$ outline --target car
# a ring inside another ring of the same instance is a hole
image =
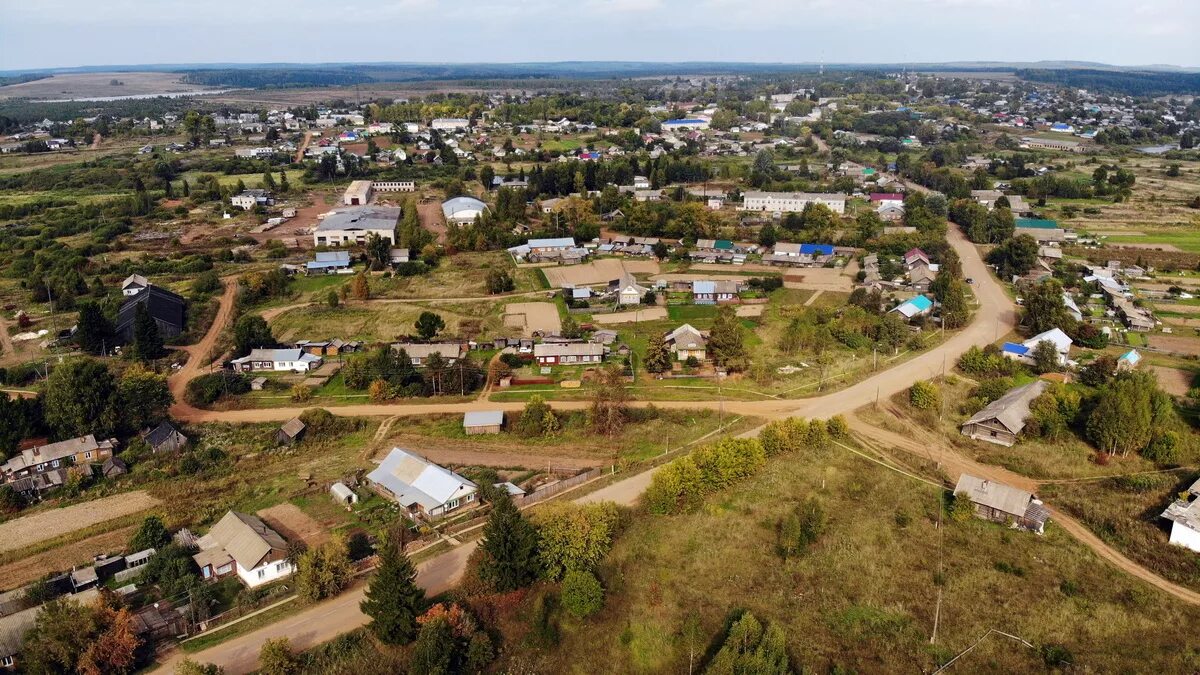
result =
[[[974,283],[974,279],[972,278],[966,278],[966,280],[965,280],[967,284],[972,284]]]

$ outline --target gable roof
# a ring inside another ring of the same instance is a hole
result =
[[[295,417],[284,423],[280,428],[281,431],[291,438],[297,437],[306,427],[305,423],[298,417]]]
[[[669,343],[673,343],[677,346],[688,348],[697,348],[704,347],[706,343],[706,339],[703,333],[689,324],[685,323],[671,331],[665,336],[664,340]]]
[[[504,418],[504,412],[499,409],[494,411],[469,411],[464,414],[463,425],[465,428],[485,426],[498,426],[503,424]]]
[[[919,295],[897,306],[890,311],[897,312],[908,318],[929,310],[933,305],[932,301],[925,295]]]
[[[1005,395],[989,404],[967,420],[964,424],[974,424],[993,420],[1004,426],[1010,433],[1017,434],[1024,429],[1026,419],[1029,415],[1029,407],[1032,401],[1046,390],[1048,383],[1043,380],[1037,380],[1028,384],[1011,389]]]
[[[163,443],[170,439],[173,434],[181,434],[178,429],[174,427],[170,421],[164,421],[144,436],[144,439],[151,447],[156,448]]]
[[[1030,493],[1015,487],[966,474],[961,474],[955,488],[955,494],[966,493],[972,502],[1018,517],[1025,517],[1030,508],[1030,502],[1036,498]]]
[[[186,301],[181,296],[155,285],[148,285],[136,294],[127,298],[119,309],[115,326],[116,332],[120,333],[131,327],[136,315],[138,305],[145,305],[152,318],[172,326],[177,326],[182,330],[185,324],[184,316]]]
[[[474,491],[478,487],[473,482],[451,471],[432,463],[417,455],[397,447],[392,449],[377,468],[367,475],[370,480],[391,492],[403,507],[416,503],[428,510],[442,505],[454,498]]]
[[[222,548],[244,569],[251,570],[259,566],[262,560],[273,551],[286,552],[288,543],[277,533],[255,516],[230,510],[209,532],[204,538],[209,540],[210,546],[201,548]]]
[[[122,283],[121,288],[124,290],[131,286],[135,285],[143,288],[150,285],[150,283],[147,278],[139,274],[135,273],[127,277]]]
[[[1031,349],[1036,348],[1037,344],[1043,341],[1047,341],[1052,343],[1058,351],[1064,353],[1068,351],[1073,341],[1065,332],[1058,328],[1053,328],[1037,335],[1022,343],[1027,347]]]

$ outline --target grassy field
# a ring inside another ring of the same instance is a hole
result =
[[[410,277],[372,278],[372,294],[382,297],[458,298],[487,296],[486,275],[489,270],[496,269],[507,271],[514,281],[514,292],[526,292],[545,288],[539,270],[532,268],[516,268],[510,256],[504,250],[475,253],[461,253],[442,259],[436,268],[426,275]]]
[[[697,513],[667,517],[639,516],[620,537],[600,572],[608,593],[605,609],[585,623],[558,616],[559,645],[541,651],[522,641],[505,645],[501,667],[520,667],[522,672],[687,672],[692,648],[699,671],[735,613],[746,610],[784,630],[795,669],[807,672],[930,672],[995,627],[1030,641],[1035,649],[992,635],[957,663],[961,672],[1030,672],[1044,670],[1043,647],[1063,645],[1076,669],[1100,672],[1186,672],[1200,667],[1200,652],[1185,647],[1200,611],[1180,604],[1113,570],[1051,524],[1046,535],[1040,537],[976,520],[938,525],[943,493],[835,448],[822,454],[773,460],[762,473],[732,489],[709,498]],[[775,553],[776,522],[808,497],[817,499],[829,519],[826,531],[808,551],[785,561]],[[684,628],[689,619],[698,622],[701,634],[689,644]],[[936,614],[938,628],[930,644]]]
[[[276,337],[282,340],[337,338],[370,342],[389,342],[414,333],[414,322],[423,311],[433,311],[442,317],[446,325],[443,334],[448,336],[477,335],[481,329],[485,335],[499,334],[503,326],[497,306],[489,303],[470,303],[433,306],[417,303],[372,303],[368,304],[347,304],[334,308],[316,304],[288,310],[273,318],[272,327]]]

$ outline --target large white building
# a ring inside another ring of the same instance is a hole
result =
[[[351,183],[344,193],[343,198],[344,205],[349,206],[362,206],[368,204],[373,191],[373,186],[372,181],[366,180],[356,180]]]
[[[740,210],[779,213],[800,212],[810,203],[822,203],[835,213],[840,214],[845,214],[846,195],[838,193],[806,193],[750,191],[744,194],[744,203]]]
[[[445,201],[442,205],[443,214],[448,223],[463,225],[473,224],[476,218],[481,215],[487,209],[487,205],[480,200],[472,197],[460,196]]]
[[[357,206],[337,210],[326,216],[314,231],[314,246],[342,246],[366,243],[369,235],[375,234],[385,239],[390,243],[395,244],[395,228],[402,212],[401,208],[372,206]]]
[[[436,118],[431,121],[431,128],[440,131],[454,131],[469,128],[469,120],[462,118]]]

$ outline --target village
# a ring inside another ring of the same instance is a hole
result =
[[[472,672],[502,672],[553,654],[602,670],[586,645],[590,629],[630,672],[687,667],[679,645],[650,649],[652,633],[677,634],[691,590],[677,571],[660,580],[680,594],[656,617],[648,572],[633,570],[637,551],[670,567],[666,543],[708,527],[736,533],[719,550],[770,572],[705,597],[758,593],[788,570],[818,584],[836,569],[855,612],[892,612],[923,626],[928,609],[912,596],[886,611],[848,585],[875,576],[833,556],[832,537],[854,537],[854,549],[979,570],[946,594],[962,608],[1001,583],[1086,588],[1019,600],[1030,616],[1056,613],[1033,658],[990,651],[1000,668],[1054,667],[1045,649],[1064,649],[1103,672],[1136,664],[1097,635],[1078,639],[1077,593],[1129,616],[1122,639],[1195,616],[1200,599],[1200,478],[1195,471],[1199,308],[1200,104],[1190,96],[1144,96],[1016,78],[956,77],[906,71],[847,76],[701,76],[640,82],[638,104],[614,84],[551,93],[534,87],[298,105],[178,102],[167,111],[15,121],[0,148],[0,381],[6,393],[0,415],[0,668],[43,667],[37,628],[73,605],[120,613],[139,647],[137,667],[213,664],[233,673],[264,669],[265,645],[286,637],[285,652],[315,668],[416,658],[368,626],[370,594],[398,556],[412,563],[414,584],[445,611],[471,614],[453,663],[466,663],[467,645],[487,640],[488,658]],[[543,557],[510,587],[488,576],[500,521],[539,540]],[[929,642],[908,629],[867,635],[814,617],[825,645],[848,645],[846,666],[871,672],[873,641]],[[865,541],[839,512],[869,520],[857,473],[901,504]],[[604,542],[586,563],[544,560],[569,520]],[[1096,567],[1143,598],[1139,606],[1099,596]],[[798,466],[779,506],[764,512],[759,476],[778,480]],[[588,611],[567,609],[569,579],[593,590]],[[681,567],[711,585],[715,563],[691,554]],[[1194,656],[1163,653],[1152,662],[1159,672],[1183,671]],[[956,648],[979,636],[982,619],[950,630]],[[711,634],[728,608],[714,600],[699,619]],[[341,655],[321,651],[344,633],[365,640]],[[923,652],[905,660],[940,668],[951,655]],[[557,636],[524,637],[533,615]],[[940,527],[953,530],[954,552],[933,543]],[[826,573],[793,566],[807,555],[827,563]],[[752,610],[780,626],[780,614],[755,602]],[[908,484],[940,495],[921,503]],[[793,518],[806,534],[785,542]],[[900,531],[920,539],[906,553]]]

